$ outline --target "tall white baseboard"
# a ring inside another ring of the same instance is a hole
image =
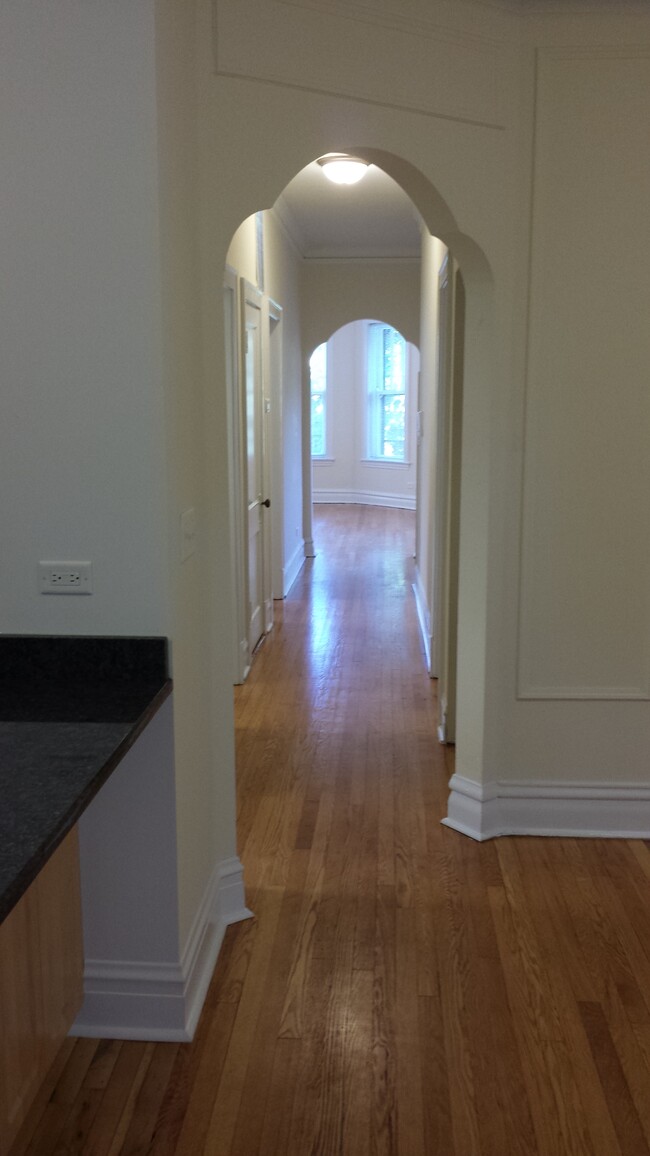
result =
[[[283,567],[283,597],[286,597],[290,590],[304,564],[306,553],[304,541],[300,541],[288,562]]]
[[[74,1036],[180,1042],[192,1041],[227,925],[252,917],[245,904],[242,867],[238,859],[232,858],[217,865],[197,912],[181,960],[168,963],[88,959],[86,963],[84,977],[84,1004],[69,1034]]]
[[[443,824],[478,841],[506,835],[525,835],[557,837],[650,838],[650,788],[644,785],[497,782],[482,785],[456,774],[451,777],[447,817],[442,820]]]
[[[412,510],[416,509],[415,496],[403,495],[369,491],[350,491],[326,489],[313,489],[312,499],[315,504],[359,504],[372,505]]]

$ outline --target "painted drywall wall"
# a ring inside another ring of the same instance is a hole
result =
[[[308,260],[303,260],[301,274],[301,290],[304,346],[307,356],[318,345],[347,323],[364,318],[380,318],[395,327],[409,341],[418,347],[420,338],[420,263],[418,259],[400,260]]]
[[[344,326],[331,336],[327,343],[327,420],[328,432],[326,460],[312,459],[312,492],[314,501],[336,501],[391,505],[411,509],[415,507],[416,461],[416,412],[419,351],[409,343],[407,367],[407,441],[405,462],[387,464],[368,460],[367,403],[368,321],[357,321]]]
[[[182,950],[217,863],[234,854],[234,803],[231,687],[218,679],[220,660],[205,625],[215,587],[205,523],[220,529],[218,506],[207,509],[196,479],[202,468],[203,399],[201,395],[200,288],[196,260],[196,148],[193,65],[194,5],[67,3],[30,3],[4,5],[0,16],[2,123],[0,130],[4,269],[2,311],[2,454],[3,529],[1,629],[14,632],[167,634],[171,638],[175,680],[176,789],[173,802],[178,848],[168,847],[178,888],[178,952]],[[95,593],[89,597],[48,597],[38,594],[35,570],[38,558],[92,561]],[[197,512],[198,532],[195,555],[181,563],[180,514],[190,506]]]
[[[0,482],[3,499],[0,629],[11,632],[80,633],[164,633],[167,595],[165,440],[162,395],[154,22],[154,0],[139,5],[31,2],[4,4],[0,12],[1,190],[3,229],[3,271],[0,316],[2,359]],[[95,590],[91,596],[43,596],[38,589],[38,560],[90,560]]]
[[[206,484],[208,460],[218,493],[227,493],[227,428],[213,417],[211,405],[213,394],[225,391],[225,358],[216,368],[203,394],[202,332],[211,330],[212,318],[203,314],[197,229],[198,163],[195,62],[196,5],[162,0],[156,4],[156,79],[163,334],[163,366],[162,389],[167,427],[168,543],[167,563],[171,598],[168,631],[172,639],[175,683],[174,712],[180,946],[183,951],[211,889],[218,864],[235,855],[235,816],[232,669],[222,645],[210,626],[214,603],[230,588],[230,564],[214,543],[228,533],[228,515]],[[194,551],[184,559],[180,518],[187,509],[195,511],[196,537]]]
[[[503,290],[498,300],[499,324],[507,326],[512,312],[516,262],[525,257],[525,232],[509,241],[513,226],[521,224],[515,209],[516,189],[504,188],[503,173],[513,167],[514,137],[506,132],[498,103],[476,101],[476,90],[464,92],[464,120],[417,114],[403,104],[405,75],[398,85],[375,74],[369,91],[377,97],[357,102],[348,98],[349,88],[332,94],[291,87],[290,74],[294,64],[279,31],[287,13],[278,9],[256,12],[265,27],[266,63],[275,70],[276,83],[266,84],[244,75],[225,75],[238,70],[229,39],[235,18],[242,31],[252,10],[248,4],[237,15],[231,5],[216,4],[216,42],[212,37],[214,9],[202,3],[198,44],[203,57],[198,69],[202,141],[202,251],[207,314],[215,318],[219,310],[213,269],[222,267],[230,240],[243,215],[272,205],[290,178],[313,158],[331,150],[350,148],[381,166],[407,190],[432,231],[457,250],[468,281],[468,390],[474,404],[468,425],[471,443],[477,439],[465,495],[469,508],[471,581],[466,585],[468,638],[480,660],[472,666],[471,694],[463,715],[465,734],[459,734],[459,758],[469,733],[475,734],[470,749],[480,752],[467,771],[481,778],[486,665],[480,654],[488,628],[487,617],[498,613],[498,601],[487,599],[488,542],[485,516],[489,494],[490,423],[500,420],[500,407],[491,395],[493,364],[487,313],[491,291],[490,264],[497,272]],[[317,26],[331,17],[304,9],[304,55],[315,60],[322,47]],[[493,44],[488,50],[501,85],[513,84],[508,44],[502,45],[494,57]],[[223,357],[223,337],[215,326],[206,353],[206,378],[210,380]],[[368,25],[367,51],[383,53],[392,40],[390,30]],[[263,46],[253,28],[247,66]],[[516,75],[510,115],[518,117],[521,106]],[[472,104],[481,123],[469,123]],[[229,623],[220,626],[226,648]],[[291,132],[278,133],[278,126],[291,124]],[[500,363],[496,381],[507,380]],[[495,344],[502,361],[505,356],[501,343]],[[422,73],[417,84],[430,84]]]
[[[639,68],[650,39],[648,14],[627,12],[533,19],[492,6],[406,3],[379,25],[371,12],[264,4],[259,0],[159,0],[155,44],[151,4],[20,1],[2,7],[3,220],[6,231],[3,358],[3,608],[4,629],[162,630],[173,635],[176,683],[177,784],[182,784],[179,835],[179,904],[189,914],[216,853],[234,848],[231,627],[222,274],[231,237],[244,216],[271,207],[288,180],[313,158],[335,149],[364,150],[410,192],[428,226],[457,256],[468,288],[461,506],[458,768],[469,778],[647,782],[648,710],[646,701],[520,700],[518,667],[561,688],[577,670],[558,628],[573,625],[575,615],[554,606],[548,638],[541,636],[534,574],[540,507],[542,536],[551,546],[550,587],[561,600],[595,566],[591,610],[602,604],[613,556],[605,535],[594,545],[603,487],[594,488],[590,451],[610,428],[605,457],[618,507],[640,539],[617,528],[615,588],[639,608],[645,583],[645,527],[640,525],[636,478],[627,473],[646,417],[640,373],[646,358],[640,319],[650,303],[642,260],[647,171],[634,127],[646,121],[648,84]],[[93,557],[97,576],[107,576],[101,598],[49,601],[26,591],[40,550],[64,543]],[[592,687],[612,655],[619,686],[640,668],[636,640],[628,667],[611,633],[621,620],[575,608],[576,640]],[[549,479],[530,471],[531,463],[553,469],[554,438],[559,432],[560,474],[570,478],[575,506],[558,509],[558,537],[544,507],[555,496]],[[178,560],[178,518],[190,504],[199,514],[199,548],[184,566]],[[600,373],[625,365],[621,405],[613,413]],[[176,323],[163,346],[153,303],[160,289],[160,255],[166,323]],[[565,419],[587,484],[568,471]],[[527,375],[540,431],[524,421]],[[362,52],[337,53],[354,28],[364,39]],[[558,285],[568,276],[564,313],[554,311]],[[595,400],[587,423],[575,419],[585,395]],[[157,169],[153,48],[158,65]],[[531,229],[530,362],[526,360]],[[558,398],[551,367],[558,370],[569,392]],[[551,343],[558,342],[559,364],[543,361]],[[200,355],[191,355],[198,315]],[[525,580],[519,616],[520,556]],[[164,390],[156,388],[162,359]],[[593,641],[604,629],[606,649]]]
[[[576,767],[596,781],[644,780],[650,732],[650,529],[648,521],[650,405],[648,390],[650,274],[643,255],[650,246],[647,208],[650,182],[642,129],[650,113],[649,50],[650,27],[641,41],[626,39],[642,29],[634,22],[617,26],[619,46],[608,51],[594,29],[590,42],[575,48],[549,44],[539,52],[530,286],[529,353],[527,365],[520,608],[517,641],[517,701],[513,739],[513,772],[523,778],[543,778],[551,762],[560,776],[574,776]]]
[[[258,281],[257,252],[257,227],[256,214],[251,214],[240,223],[233,235],[228,248],[226,262],[229,267],[236,271],[238,276],[246,280],[252,285],[259,288]]]
[[[571,192],[579,169],[577,139],[601,119],[620,126],[615,165],[589,169],[589,190],[578,180],[583,204],[611,205],[615,236],[628,247],[637,235],[636,197],[627,221],[628,186],[646,192],[637,175],[642,148],[622,130],[647,89],[640,64],[631,68],[633,96],[617,98],[628,75],[625,45],[648,41],[648,23],[638,16],[564,18],[513,22],[508,11],[474,5],[444,9],[459,36],[446,59],[457,75],[446,82],[433,66],[442,5],[430,5],[422,35],[429,69],[414,64],[411,74],[354,69],[339,53],[330,68],[323,45],[351,31],[343,12],[272,10],[251,0],[244,7],[224,0],[217,4],[216,76],[211,86],[213,135],[242,175],[228,191],[214,172],[213,203],[227,217],[237,198],[268,205],[295,171],[324,151],[349,148],[377,159],[373,147],[391,155],[383,165],[413,196],[428,224],[458,259],[468,290],[461,504],[458,762],[463,774],[478,781],[521,776],[603,778],[612,764],[632,781],[645,778],[646,708],[638,703],[596,704],[598,740],[580,748],[588,708],[573,700],[524,702],[518,699],[519,635],[532,652],[526,661],[551,675],[556,653],[577,661],[553,630],[544,638],[536,626],[535,585],[523,588],[522,613],[531,623],[519,619],[521,479],[530,442],[523,440],[528,319],[526,310],[530,229],[533,225],[532,352],[543,402],[553,408],[554,419],[532,436],[544,439],[539,458],[551,464],[553,422],[565,420],[555,405],[551,375],[541,363],[541,339],[534,330],[552,304],[555,288],[536,273],[547,239],[562,174]],[[563,374],[577,375],[581,399],[591,390],[580,364],[580,352],[594,339],[585,367],[610,349],[607,327],[574,326],[591,308],[602,319],[597,277],[584,275],[582,252],[597,253],[598,241],[562,228],[563,257],[581,270],[565,303],[562,324],[579,335],[558,341]],[[580,497],[557,540],[572,559],[570,574],[577,588],[596,546],[590,529],[583,561],[575,564],[583,545],[567,529],[597,520],[598,500],[592,486],[578,487]],[[588,666],[608,651],[627,662],[611,636],[606,648],[595,637],[621,621],[619,613],[603,626],[578,607],[576,640]],[[552,111],[542,58],[538,93],[534,86],[536,37],[565,60],[566,78]],[[550,482],[526,490],[523,513],[524,583],[534,564],[536,527],[526,524]],[[370,16],[363,27],[367,59],[374,64],[397,46],[394,31],[374,26]],[[644,583],[644,564],[631,544],[634,530],[644,539],[636,514],[624,544],[636,609]],[[556,604],[564,597],[563,570],[553,549],[544,564]],[[625,332],[630,323],[624,284],[613,312]],[[572,419],[571,438],[579,441],[578,462],[588,453],[589,435]],[[539,128],[530,219],[535,99]],[[626,724],[626,759],[616,758],[613,742]],[[555,605],[551,621],[565,630],[573,616]],[[615,496],[622,505],[631,484],[627,464]],[[279,144],[271,125],[291,123],[292,133]],[[618,442],[607,451],[611,471],[625,452]],[[635,291],[640,284],[639,309],[648,303],[643,279],[634,273]],[[604,583],[612,564],[596,560],[598,583]],[[584,66],[571,67],[585,52],[592,57],[587,81]],[[404,36],[414,45],[407,23],[416,6],[402,14]],[[601,208],[585,219],[606,228]],[[415,165],[421,180],[395,157]],[[557,759],[562,743],[568,758]],[[610,351],[602,362],[612,368]]]

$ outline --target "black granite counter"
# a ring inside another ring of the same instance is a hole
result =
[[[169,694],[173,686],[167,675],[166,639],[33,636],[0,636],[0,920],[5,918]]]

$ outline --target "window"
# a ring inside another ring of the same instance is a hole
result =
[[[311,449],[312,457],[325,457],[327,445],[327,344],[323,343],[316,348],[312,354],[310,360],[311,396]]]
[[[369,328],[368,359],[368,407],[369,457],[376,460],[404,462],[406,458],[406,342],[394,328],[373,322]]]

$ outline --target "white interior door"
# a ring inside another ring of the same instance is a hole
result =
[[[264,415],[261,294],[245,283],[243,304],[244,336],[243,350],[246,463],[246,503],[247,515],[248,641],[251,654],[265,632],[264,577],[266,549],[265,536],[265,500],[263,489],[265,477],[264,458]]]

